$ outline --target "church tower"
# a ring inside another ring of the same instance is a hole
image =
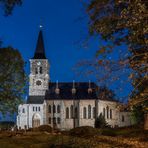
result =
[[[29,96],[44,96],[46,91],[47,90],[48,90],[49,76],[49,66],[48,59],[46,59],[44,45],[42,30],[39,31],[39,33],[36,48],[34,56],[31,60],[30,58],[30,67],[29,84]]]

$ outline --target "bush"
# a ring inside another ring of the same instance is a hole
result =
[[[95,123],[95,128],[103,128],[108,127],[108,125],[103,115],[101,114],[100,113],[99,117],[96,118]]]
[[[108,136],[114,136],[112,137],[117,136],[117,133],[115,129],[111,129],[107,128],[109,129],[104,129],[101,131],[101,135]]]
[[[86,137],[90,137],[100,134],[100,131],[99,130],[89,126],[84,126],[80,127],[77,127],[73,129],[70,130],[70,134],[71,136]]]
[[[37,131],[41,131],[52,132],[52,127],[48,125],[42,125],[38,127],[37,130]]]

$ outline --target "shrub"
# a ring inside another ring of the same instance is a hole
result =
[[[52,127],[48,125],[42,125],[37,128],[36,129],[37,131],[41,131],[52,132]]]
[[[80,127],[77,127],[73,129],[70,130],[70,134],[71,136],[86,137],[90,137],[100,134],[100,131],[99,130],[89,126],[84,126]]]
[[[103,115],[101,114],[100,113],[99,117],[96,118],[95,123],[95,128],[103,128],[108,127],[108,125]]]

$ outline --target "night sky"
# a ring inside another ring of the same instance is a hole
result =
[[[25,0],[21,7],[16,7],[13,12],[12,16],[4,17],[2,11],[0,14],[0,37],[3,41],[4,45],[10,45],[18,49],[21,53],[24,59],[27,63],[26,70],[29,74],[29,59],[33,57],[35,49],[39,28],[40,22],[43,26],[43,31],[45,47],[46,51],[46,55],[50,62],[51,67],[50,72],[52,82],[58,80],[61,81],[71,81],[74,79],[77,81],[88,81],[88,78],[82,77],[78,77],[73,70],[78,61],[93,58],[97,47],[97,42],[90,45],[90,47],[85,47],[82,42],[88,37],[88,19],[86,14],[85,9],[80,0],[65,0],[63,1],[47,0],[43,2],[42,0]]]
[[[85,76],[83,72],[80,76],[75,73],[76,65],[79,61],[87,60],[91,60],[95,57],[95,53],[98,48],[98,44],[103,44],[105,43],[98,38],[92,37],[90,39],[88,33],[88,17],[85,10],[85,7],[80,0],[58,0],[60,1],[52,0],[24,0],[23,5],[15,8],[11,16],[5,17],[1,8],[0,11],[0,38],[3,42],[3,46],[7,46],[9,45],[19,50],[27,64],[25,68],[28,75],[29,73],[29,59],[32,58],[35,50],[39,29],[39,25],[42,24],[43,26],[44,43],[45,43],[46,56],[49,60],[51,66],[50,73],[51,81],[73,81],[71,80],[80,81],[95,81],[95,76]],[[127,84],[125,89],[122,93],[118,92],[119,97],[123,94],[128,94],[130,86]],[[83,42],[89,38],[89,41],[87,43]],[[126,49],[126,46],[121,47]],[[116,54],[112,57],[116,57]]]

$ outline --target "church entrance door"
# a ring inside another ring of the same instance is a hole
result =
[[[40,125],[40,115],[36,114],[33,116],[32,122],[32,126],[33,128],[41,126]]]

